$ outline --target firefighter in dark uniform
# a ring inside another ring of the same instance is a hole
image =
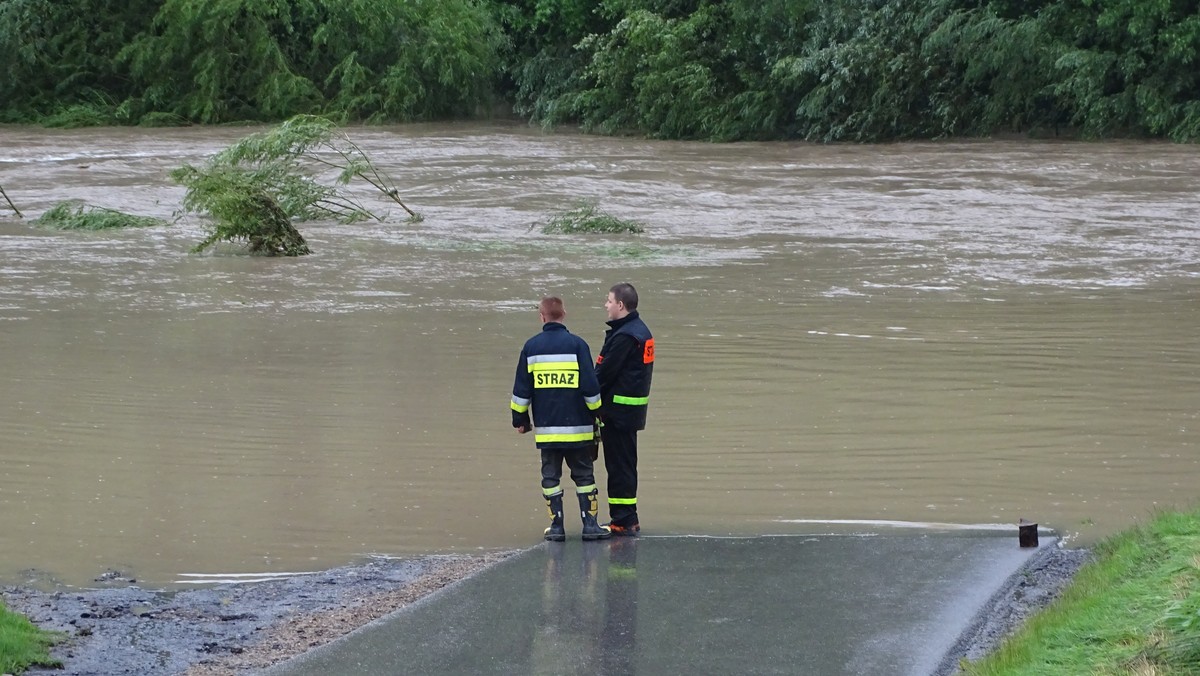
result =
[[[605,527],[614,535],[636,536],[640,530],[637,507],[637,432],[645,428],[654,361],[654,341],[650,331],[638,313],[638,295],[632,284],[622,283],[612,287],[605,303],[609,327],[595,367],[602,397],[601,416],[601,436],[608,481],[608,496],[610,523]]]
[[[570,333],[562,322],[566,315],[562,300],[553,296],[543,298],[539,304],[539,313],[543,326],[542,331],[527,341],[522,349],[517,367],[511,402],[513,426],[521,435],[533,429],[536,447],[541,451],[543,495],[549,508],[551,522],[544,534],[545,540],[564,541],[563,491],[560,485],[563,460],[567,463],[576,488],[583,524],[583,540],[606,539],[610,534],[597,523],[597,487],[594,480],[592,449],[594,441],[597,410],[600,406],[600,390],[592,364],[589,346],[583,339]]]

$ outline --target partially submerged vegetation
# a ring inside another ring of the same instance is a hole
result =
[[[368,208],[344,189],[352,181],[362,181],[407,213],[410,220],[420,220],[420,215],[405,205],[393,180],[367,157],[366,153],[330,120],[310,115],[299,115],[266,132],[250,135],[214,156],[202,167],[186,165],[172,172],[171,178],[187,188],[183,209],[213,217],[212,233],[193,251],[201,251],[217,241],[249,241],[252,254],[298,256],[310,251],[291,222],[328,218],[346,224],[368,219],[383,221],[384,217]],[[338,172],[331,179],[327,177],[330,172]]]
[[[61,230],[100,230],[139,227],[150,227],[166,225],[167,222],[157,218],[134,215],[111,209],[81,203],[77,201],[66,201],[59,203],[32,222],[37,226]]]
[[[1097,547],[1095,561],[1082,568],[1059,600],[1032,619],[990,656],[976,663],[963,664],[965,673],[974,676],[1109,674],[1142,674],[1160,676],[1178,676],[1200,674],[1200,509],[1189,512],[1162,513],[1149,523],[1118,534]]]
[[[552,216],[550,220],[542,226],[542,232],[550,234],[600,233],[609,234],[640,234],[644,232],[644,227],[636,221],[619,218],[599,209],[596,201],[583,201],[572,208]]]
[[[10,674],[19,673],[31,666],[62,667],[61,662],[50,657],[48,649],[60,640],[60,635],[40,630],[25,617],[10,611],[0,601],[0,674]]]
[[[13,203],[4,190],[2,185],[0,185],[0,196],[2,196],[8,208],[14,212],[18,218],[23,218],[23,214],[21,212]]]
[[[311,253],[306,241],[276,200],[251,183],[237,182],[238,176],[201,176],[189,191],[189,195],[195,192],[215,221],[212,231],[206,238],[192,249],[192,253],[200,253],[215,243],[221,241],[236,243],[246,242],[250,254],[268,256],[299,256]]]

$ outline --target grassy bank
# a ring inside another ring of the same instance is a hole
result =
[[[1194,511],[1162,513],[1150,522],[1114,536],[1096,547],[1096,559],[1081,570],[1059,600],[1025,624],[1023,628],[986,659],[964,667],[965,673],[978,676],[1109,674],[1136,674],[1142,676],[1176,676],[1200,674],[1200,509]]]
[[[58,640],[57,635],[38,629],[24,617],[10,611],[0,601],[0,674],[19,673],[31,665],[54,666],[61,666],[59,662],[50,657],[48,648]]]

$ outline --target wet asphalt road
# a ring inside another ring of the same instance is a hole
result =
[[[304,676],[320,674],[718,674],[925,675],[945,672],[953,649],[984,607],[1039,550],[1018,548],[1015,530],[1010,534],[980,532],[727,538],[699,537],[646,537],[596,542],[548,543],[511,558],[336,641],[264,672],[272,676]],[[1055,546],[1043,537],[1041,548]]]

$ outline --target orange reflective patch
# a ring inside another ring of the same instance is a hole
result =
[[[655,356],[654,341],[651,337],[645,344],[643,358],[643,362],[647,364],[654,362]]]

